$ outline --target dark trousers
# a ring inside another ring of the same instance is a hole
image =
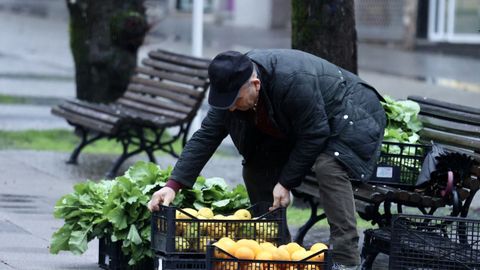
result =
[[[286,142],[272,138],[263,138],[256,146],[256,148],[253,152],[243,164],[243,176],[250,200],[252,204],[260,201],[273,202],[273,188],[278,183],[278,179],[282,169],[289,158],[290,148],[285,146]]]
[[[273,194],[272,194],[274,186],[278,183],[278,178],[285,163],[288,158],[288,153],[284,151],[278,150],[278,147],[273,147],[266,150],[264,147],[258,150],[255,155],[251,155],[248,161],[243,163],[243,177],[250,201],[253,204],[260,202],[268,202],[273,204]],[[286,238],[291,242],[291,236],[287,225]]]
[[[335,262],[347,265],[356,265],[360,263],[358,244],[359,239],[356,227],[355,207],[352,188],[348,174],[344,167],[333,158],[325,154],[321,154],[317,159],[313,167],[315,173],[316,173],[321,201],[330,227],[330,245],[333,250],[333,258]],[[277,151],[259,151],[244,164],[243,171],[243,176],[248,193],[252,204],[262,201],[273,202],[273,198],[272,191],[277,182],[282,169],[288,158],[288,153],[282,152]]]
[[[338,263],[346,265],[356,265],[360,264],[360,259],[358,247],[358,242],[359,238],[356,226],[355,206],[352,187],[348,173],[344,166],[339,163],[335,158],[325,154],[321,154],[317,159],[313,167],[319,186],[319,190],[320,200],[327,218],[330,228],[330,246],[333,250],[333,260]]]

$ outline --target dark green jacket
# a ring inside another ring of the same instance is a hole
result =
[[[287,135],[288,139],[285,145],[291,149],[288,161],[283,168],[279,181],[285,188],[292,188],[300,185],[304,176],[310,169],[319,154],[324,152],[335,157],[345,165],[353,176],[359,179],[368,179],[373,172],[380,149],[386,120],[385,114],[379,100],[381,98],[375,90],[355,75],[313,55],[301,51],[277,49],[278,50],[254,50],[246,54],[257,64],[262,85],[260,92],[266,104],[270,119],[281,132]],[[247,161],[257,146],[258,131],[249,117],[243,112],[233,112],[211,108],[199,129],[188,142],[172,173],[172,179],[190,187],[206,163],[226,136],[230,135],[239,152]]]

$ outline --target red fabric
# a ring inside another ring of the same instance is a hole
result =
[[[169,187],[173,189],[175,192],[176,193],[181,189],[185,187],[186,186],[172,179],[169,179],[165,185],[165,187]]]
[[[287,139],[286,135],[276,128],[270,119],[268,115],[267,107],[264,103],[262,98],[259,98],[256,108],[255,119],[255,123],[257,128],[262,132],[273,137],[281,139]]]

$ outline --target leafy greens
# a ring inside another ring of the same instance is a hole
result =
[[[130,258],[129,264],[133,265],[143,259],[154,255],[150,247],[150,221],[151,215],[147,208],[147,204],[154,192],[165,185],[171,174],[171,167],[164,170],[152,163],[140,161],[128,169],[124,175],[112,180],[103,180],[95,182],[89,180],[75,185],[73,192],[60,198],[55,205],[54,216],[60,219],[64,219],[64,225],[52,234],[50,253],[57,254],[63,250],[78,254],[84,253],[87,249],[88,242],[95,238],[109,237],[113,242],[122,241],[122,253]],[[246,190],[243,185],[239,185],[232,190],[228,190],[228,186],[222,178],[206,178],[199,176],[192,189],[182,189],[176,196],[173,205],[180,207],[193,207],[198,209],[202,207],[210,207],[214,212],[223,213],[230,213],[237,209],[247,208],[250,204]]]

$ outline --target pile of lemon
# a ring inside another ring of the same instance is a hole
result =
[[[204,219],[227,220],[248,220],[252,218],[251,213],[246,209],[240,209],[236,211],[233,215],[226,216],[219,214],[215,215],[212,209],[207,207],[203,207],[198,210],[191,208],[186,208],[180,209],[183,211],[176,210],[176,219],[191,219],[191,217],[204,220]],[[189,213],[188,215],[184,213],[183,212]]]
[[[192,221],[177,222],[175,228],[175,251],[196,251],[205,252],[207,244],[210,241],[216,240],[222,237],[227,236],[234,237],[237,229],[235,224],[228,224],[228,220],[251,220],[253,215],[246,209],[239,209],[232,215],[226,216],[218,214],[215,215],[212,209],[205,207],[198,210],[190,208],[183,208],[182,211],[176,210],[176,220],[190,220]],[[208,220],[224,220],[226,223],[216,223],[208,222]],[[199,227],[196,220],[202,220]]]
[[[213,245],[238,259],[249,260],[274,261],[288,261],[290,262],[301,261],[323,250],[327,250],[328,246],[323,243],[316,243],[309,249],[304,248],[294,241],[290,243],[276,247],[273,243],[268,242],[258,243],[257,241],[249,239],[241,239],[237,241],[227,237],[223,237]],[[324,262],[324,251],[308,259],[307,262]],[[281,269],[280,266],[262,264],[258,267],[248,268],[249,269]],[[214,256],[217,258],[232,258],[220,251],[216,250]],[[312,267],[310,268],[302,268],[305,269],[319,269]]]

